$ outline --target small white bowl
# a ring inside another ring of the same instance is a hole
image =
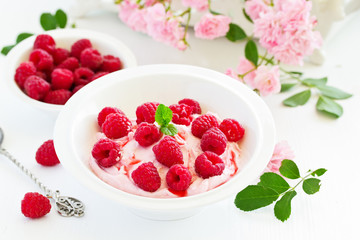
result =
[[[52,36],[56,43],[56,48],[61,47],[70,50],[72,44],[78,40],[84,38],[86,38],[90,40],[94,48],[98,50],[103,55],[111,54],[120,58],[123,63],[125,68],[135,67],[137,65],[135,56],[126,45],[114,37],[98,32],[79,29],[59,29],[43,32]],[[7,72],[6,81],[9,88],[14,95],[22,101],[30,105],[35,107],[57,115],[63,107],[63,105],[50,104],[35,100],[29,97],[19,88],[14,79],[15,72],[20,63],[25,61],[29,61],[29,56],[33,48],[34,41],[37,35],[30,37],[21,42],[10,51],[6,58],[7,66]]]
[[[91,83],[68,101],[59,115],[55,125],[54,136],[55,149],[62,164],[68,170],[85,185],[97,193],[128,207],[138,215],[148,218],[160,220],[171,220],[184,218],[193,215],[202,207],[221,200],[228,197],[233,196],[261,174],[269,161],[273,152],[275,141],[275,129],[272,116],[268,108],[261,98],[243,84],[225,75],[215,71],[198,67],[183,65],[148,65],[116,72],[104,76],[104,81]],[[207,192],[191,196],[172,199],[161,199],[138,196],[124,192],[109,185],[98,178],[91,170],[88,163],[93,145],[96,141],[95,135],[98,130],[96,119],[99,111],[106,106],[116,106],[125,112],[129,118],[135,117],[136,107],[145,102],[156,101],[168,105],[176,103],[183,98],[192,98],[199,101],[204,112],[209,111],[215,112],[222,118],[235,118],[245,126],[246,136],[241,142],[243,169],[227,182],[220,186]]]

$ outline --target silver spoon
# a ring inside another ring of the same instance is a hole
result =
[[[9,153],[6,149],[2,147],[2,145],[4,138],[4,133],[0,126],[0,154],[4,155],[10,160],[18,167],[36,183],[45,194],[48,199],[54,199],[57,211],[61,216],[70,217],[70,216],[81,217],[84,215],[84,204],[80,201],[78,199],[66,196],[60,196],[60,192],[57,190],[54,192],[42,183],[41,183],[37,177],[36,177],[25,167]]]

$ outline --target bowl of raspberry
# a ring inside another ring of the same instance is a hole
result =
[[[14,95],[22,101],[33,106],[56,114],[60,111],[67,100],[83,87],[89,83],[109,73],[136,66],[136,60],[132,52],[127,46],[117,39],[111,36],[105,34],[87,30],[71,29],[59,29],[50,31],[30,37],[21,42],[9,52],[7,58],[8,70],[7,82],[10,89]]]
[[[213,70],[187,65],[162,64],[142,66],[115,72],[104,76],[102,81],[92,83],[69,99],[57,119],[54,132],[54,143],[56,152],[63,166],[85,185],[96,193],[117,202],[141,217],[159,220],[170,220],[186,218],[193,215],[206,206],[235,195],[259,176],[264,170],[273,152],[275,141],[275,130],[272,116],[267,106],[259,96],[240,82]]]

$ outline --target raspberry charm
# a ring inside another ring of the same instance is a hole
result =
[[[125,116],[121,114],[117,113],[111,113],[106,117],[105,121],[102,125],[102,129],[104,134],[109,138],[114,139],[120,138],[126,136],[131,130],[132,124],[130,120]]]
[[[60,162],[55,151],[53,140],[49,140],[45,142],[44,142],[37,150],[35,158],[38,163],[44,166],[53,166],[59,163],[61,163]]]
[[[233,119],[224,119],[221,123],[219,127],[220,130],[224,133],[227,138],[228,141],[232,142],[236,142],[242,139],[244,135],[245,131],[245,130],[239,123],[239,122]]]
[[[44,216],[48,213],[49,213],[51,209],[51,205],[49,199],[42,195],[36,192],[28,192],[30,193],[26,193],[22,201],[21,202],[21,210],[24,215],[25,216],[31,218],[39,218]]]
[[[106,138],[102,138],[96,143],[95,144],[92,150],[92,155],[97,161],[99,165],[106,168],[115,165],[121,158],[120,148],[119,144],[114,141],[111,140]]]
[[[201,148],[204,152],[206,151],[210,151],[220,155],[225,151],[227,143],[227,141],[226,137],[222,131],[218,128],[212,128],[207,131],[204,134],[201,139],[201,143],[200,144]]]
[[[166,175],[166,180],[167,184],[172,190],[179,191],[183,191],[187,190],[190,185],[192,177],[190,171],[184,165],[178,164],[174,164],[176,165],[171,166],[169,170]]]
[[[169,136],[165,136],[158,144],[153,147],[153,151],[158,162],[159,162],[168,167],[170,167],[175,164],[183,164],[183,155],[180,148],[179,144],[175,141],[175,139]]]
[[[135,140],[140,144],[138,145],[145,147],[149,146],[158,141],[159,141],[162,135],[162,134],[159,129],[155,124],[152,124],[145,122],[141,123],[140,123],[134,135]]]
[[[198,175],[205,179],[208,178],[219,175],[221,175],[224,169],[225,169],[225,165],[222,159],[216,154],[215,153],[206,151],[197,157],[195,161],[195,170]]]
[[[140,165],[137,169],[132,172],[131,176],[135,184],[140,188],[145,191],[150,192],[154,192],[160,188],[161,183],[161,179],[157,170],[157,169],[152,162],[147,162],[149,163],[144,163]]]

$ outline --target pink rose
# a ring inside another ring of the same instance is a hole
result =
[[[209,6],[208,4],[208,0],[182,0],[182,3],[185,7],[189,7],[197,9],[199,11],[203,11],[208,10]]]
[[[258,67],[256,71],[256,75],[253,81],[254,88],[258,89],[260,93],[261,96],[265,96],[276,93],[279,93],[281,88],[280,79],[279,80],[280,77],[279,66],[275,66],[271,67],[263,65]]]
[[[128,21],[128,19],[134,11],[134,10],[139,8],[139,6],[135,3],[134,3],[129,0],[124,0],[119,6],[119,13],[118,15],[121,20],[125,23],[129,22]]]
[[[239,78],[237,73],[231,68],[228,68],[225,72],[226,75],[233,78],[237,80],[240,80],[240,78]]]
[[[252,20],[255,20],[259,18],[261,12],[262,13],[266,13],[272,10],[270,6],[270,1],[268,0],[249,0],[245,2],[245,8],[246,12]]]
[[[282,142],[277,143],[275,147],[274,152],[269,163],[268,164],[266,170],[269,171],[277,173],[279,173],[279,169],[283,160],[285,159],[289,159],[291,160],[295,157],[294,154],[294,153],[286,141],[282,141]]]
[[[255,69],[255,65],[244,57],[240,57],[239,63],[237,67],[237,73],[241,75],[247,74],[243,77],[244,82],[248,85],[253,88],[255,88],[254,84],[254,80],[256,75],[255,71],[251,71]]]
[[[195,24],[194,28],[195,30],[195,36],[199,38],[205,39],[209,39],[211,40],[216,38],[219,37],[225,36],[226,34],[229,30],[229,24],[231,23],[231,19],[229,17],[221,15],[213,15],[209,13],[203,15],[199,22]]]
[[[138,31],[145,33],[146,33],[147,29],[147,24],[145,20],[147,12],[147,9],[145,8],[141,9],[135,9],[131,15],[129,17],[127,21],[127,25],[133,29],[133,30]]]

